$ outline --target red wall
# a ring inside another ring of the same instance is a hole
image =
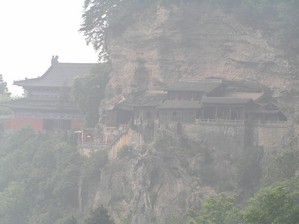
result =
[[[40,131],[44,130],[43,127],[43,119],[41,118],[10,118],[6,120],[1,122],[3,124],[1,125],[3,129],[18,129],[23,127],[24,126],[30,126],[34,129]],[[71,129],[74,130],[81,130],[82,128],[82,119],[76,119],[71,121]]]
[[[20,128],[24,126],[31,126],[36,130],[43,130],[43,119],[39,118],[11,118],[9,122],[8,123],[8,129],[16,129]]]
[[[82,129],[82,125],[83,123],[82,119],[74,119],[76,120],[72,120],[71,125],[71,129],[75,130],[79,130]]]

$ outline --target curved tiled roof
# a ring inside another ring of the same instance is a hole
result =
[[[252,99],[248,98],[244,98],[230,97],[205,97],[202,99],[202,103],[205,104],[245,104],[253,102]]]
[[[70,87],[75,78],[84,76],[90,74],[91,70],[96,64],[94,63],[55,63],[51,65],[51,66],[41,77],[16,81],[13,83],[16,85],[24,87],[61,87],[63,86]]]
[[[161,109],[200,109],[201,107],[201,105],[199,101],[183,100],[166,100],[156,108]]]
[[[29,100],[25,98],[20,98],[22,99],[16,99],[11,101],[4,104],[3,105],[8,107],[12,109],[13,110],[19,110],[17,109],[26,110],[33,110],[38,111],[42,110],[53,111],[69,111],[78,112],[79,110],[77,106],[77,105],[72,102],[63,102],[55,101],[35,100]]]
[[[222,85],[222,80],[220,79],[204,79],[206,80],[196,81],[182,81],[174,83],[165,88],[165,91],[186,91],[203,92],[208,93],[212,91]]]

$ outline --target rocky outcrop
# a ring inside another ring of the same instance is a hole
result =
[[[156,131],[155,141],[148,145],[130,144],[126,145],[119,149],[116,156],[111,159],[105,166],[100,169],[100,178],[94,202],[94,206],[103,205],[109,209],[116,223],[146,224],[169,223],[174,217],[181,217],[188,211],[192,209],[196,211],[201,208],[201,202],[209,196],[217,194],[217,192],[237,192],[239,185],[238,181],[239,165],[236,161],[242,157],[242,143],[233,138],[223,140],[226,134],[217,137],[222,140],[221,144],[208,145],[208,141],[200,138],[192,140],[185,136],[175,134],[171,129],[160,129]]]
[[[289,86],[291,73],[289,63],[284,54],[274,46],[270,39],[264,36],[262,31],[242,24],[236,16],[221,9],[204,3],[190,3],[167,5],[153,5],[132,15],[133,21],[121,32],[111,32],[107,39],[107,47],[114,70],[109,86],[110,97],[115,96],[115,90],[121,88],[121,94],[126,95],[131,93],[135,73],[138,69],[140,60],[144,61],[144,73],[149,75],[147,85],[142,87],[146,89],[158,89],[172,82],[183,79],[200,79],[213,76],[236,80],[252,80],[266,85],[272,88],[285,89]]]
[[[277,96],[294,84],[290,63],[283,53],[263,31],[242,23],[237,16],[222,9],[204,3],[186,2],[179,4],[153,5],[135,12],[131,16],[130,24],[121,28],[117,27],[111,28],[106,41],[107,48],[113,69],[106,93],[106,103],[114,104],[133,94],[138,94],[148,90],[158,90],[178,80],[196,80],[208,77],[218,77],[230,80],[248,80],[268,86],[272,90],[276,90]],[[226,145],[210,147],[199,141],[193,145],[183,141],[178,142],[176,138],[168,141],[167,138],[146,146],[133,148],[129,145],[126,149],[118,152],[117,157],[109,162],[101,171],[101,178],[93,205],[103,204],[108,207],[117,223],[147,224],[164,223],[173,216],[183,214],[187,209],[200,208],[202,199],[219,191],[234,191],[238,189],[236,177],[239,165],[235,162],[241,157],[237,146],[228,141]],[[256,153],[257,159],[260,154]]]
[[[110,162],[105,168],[101,169],[101,175],[96,196],[94,201],[95,206],[102,204],[108,207],[112,211],[112,215],[117,223],[123,223],[126,221],[133,224],[144,224],[165,223],[166,220],[170,220],[172,217],[181,215],[189,209],[196,209],[200,208],[201,200],[216,192],[209,187],[203,185],[200,176],[197,172],[202,156],[200,147],[192,149],[195,150],[189,154],[182,153],[184,149],[178,146],[178,142],[173,139],[166,138],[162,138],[153,145],[146,147],[129,148],[132,146],[125,147],[119,151],[118,157]],[[192,159],[191,153],[194,157]]]

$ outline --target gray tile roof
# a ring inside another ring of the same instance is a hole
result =
[[[204,79],[206,80],[196,81],[187,81],[177,82],[172,84],[165,88],[166,91],[188,91],[203,92],[208,93],[212,91],[221,85],[222,85],[222,80],[220,79]]]
[[[201,107],[201,105],[199,101],[181,100],[167,100],[165,101],[156,108],[161,109],[200,109]]]
[[[91,69],[97,64],[91,63],[54,63],[41,77],[16,81],[13,83],[16,85],[24,87],[61,87],[65,86],[66,87],[70,87],[75,78],[84,76],[90,74]]]
[[[244,98],[228,97],[205,97],[202,99],[202,103],[205,104],[231,104],[246,104],[252,102],[252,99],[248,98]]]
[[[162,103],[166,98],[167,97],[165,93],[161,93],[157,94],[151,94],[141,95],[137,97],[131,98],[133,99],[128,99],[117,105],[116,104],[116,108],[121,109],[127,109],[127,111],[130,107],[131,109],[139,107],[155,107]]]
[[[4,105],[12,109],[13,110],[32,110],[37,111],[41,110],[54,111],[70,111],[76,112],[80,111],[76,104],[72,102],[63,102],[55,101],[35,100],[29,100],[25,98],[20,98],[22,99],[18,99],[7,102]]]

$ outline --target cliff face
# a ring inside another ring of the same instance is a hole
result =
[[[96,196],[94,202],[95,207],[102,204],[109,208],[113,217],[117,223],[148,224],[167,223],[176,217],[182,217],[184,213],[191,209],[196,210],[200,209],[202,201],[210,195],[214,195],[219,190],[230,191],[236,189],[236,180],[235,182],[237,164],[231,165],[229,160],[234,160],[240,155],[240,151],[236,148],[227,147],[231,142],[223,148],[209,148],[201,142],[197,142],[178,136],[170,136],[162,132],[158,132],[154,143],[146,146],[132,147],[134,146],[125,147],[120,149],[117,157],[109,162],[100,172],[100,179]],[[139,135],[136,132],[132,135]]]
[[[291,64],[288,58],[271,36],[266,35],[264,31],[241,21],[237,13],[232,13],[222,8],[203,3],[192,3],[187,1],[183,4],[153,5],[139,10],[130,15],[129,24],[125,27],[121,24],[110,29],[106,42],[107,48],[112,64],[113,70],[107,90],[107,100],[114,103],[135,92],[161,89],[166,85],[179,80],[196,80],[208,77],[219,77],[231,80],[248,80],[262,84],[280,93],[296,84]],[[237,174],[241,172],[236,161],[241,158],[239,148],[228,141],[226,145],[211,147],[198,142],[194,146],[178,145],[185,141],[176,142],[172,139],[169,143],[151,145],[144,148],[137,147],[111,161],[101,171],[101,178],[94,204],[103,204],[107,206],[118,224],[125,222],[135,224],[167,223],[172,217],[184,212],[189,208],[199,208],[203,198],[218,191],[238,191]],[[254,172],[259,172],[257,164],[253,164]],[[254,156],[259,159],[258,151]]]
[[[138,61],[143,60],[146,73],[149,77],[149,81],[141,88],[152,89],[158,89],[169,83],[183,79],[195,80],[213,76],[237,80],[251,80],[259,82],[272,88],[285,89],[289,86],[291,73],[290,64],[283,52],[275,46],[275,41],[263,35],[263,31],[241,23],[238,16],[211,5],[202,3],[186,3],[179,5],[154,5],[133,14],[130,25],[118,32],[112,29],[107,39],[107,47],[114,70],[110,84],[110,97],[116,88],[122,88],[122,94],[130,93],[136,70],[139,66]]]

